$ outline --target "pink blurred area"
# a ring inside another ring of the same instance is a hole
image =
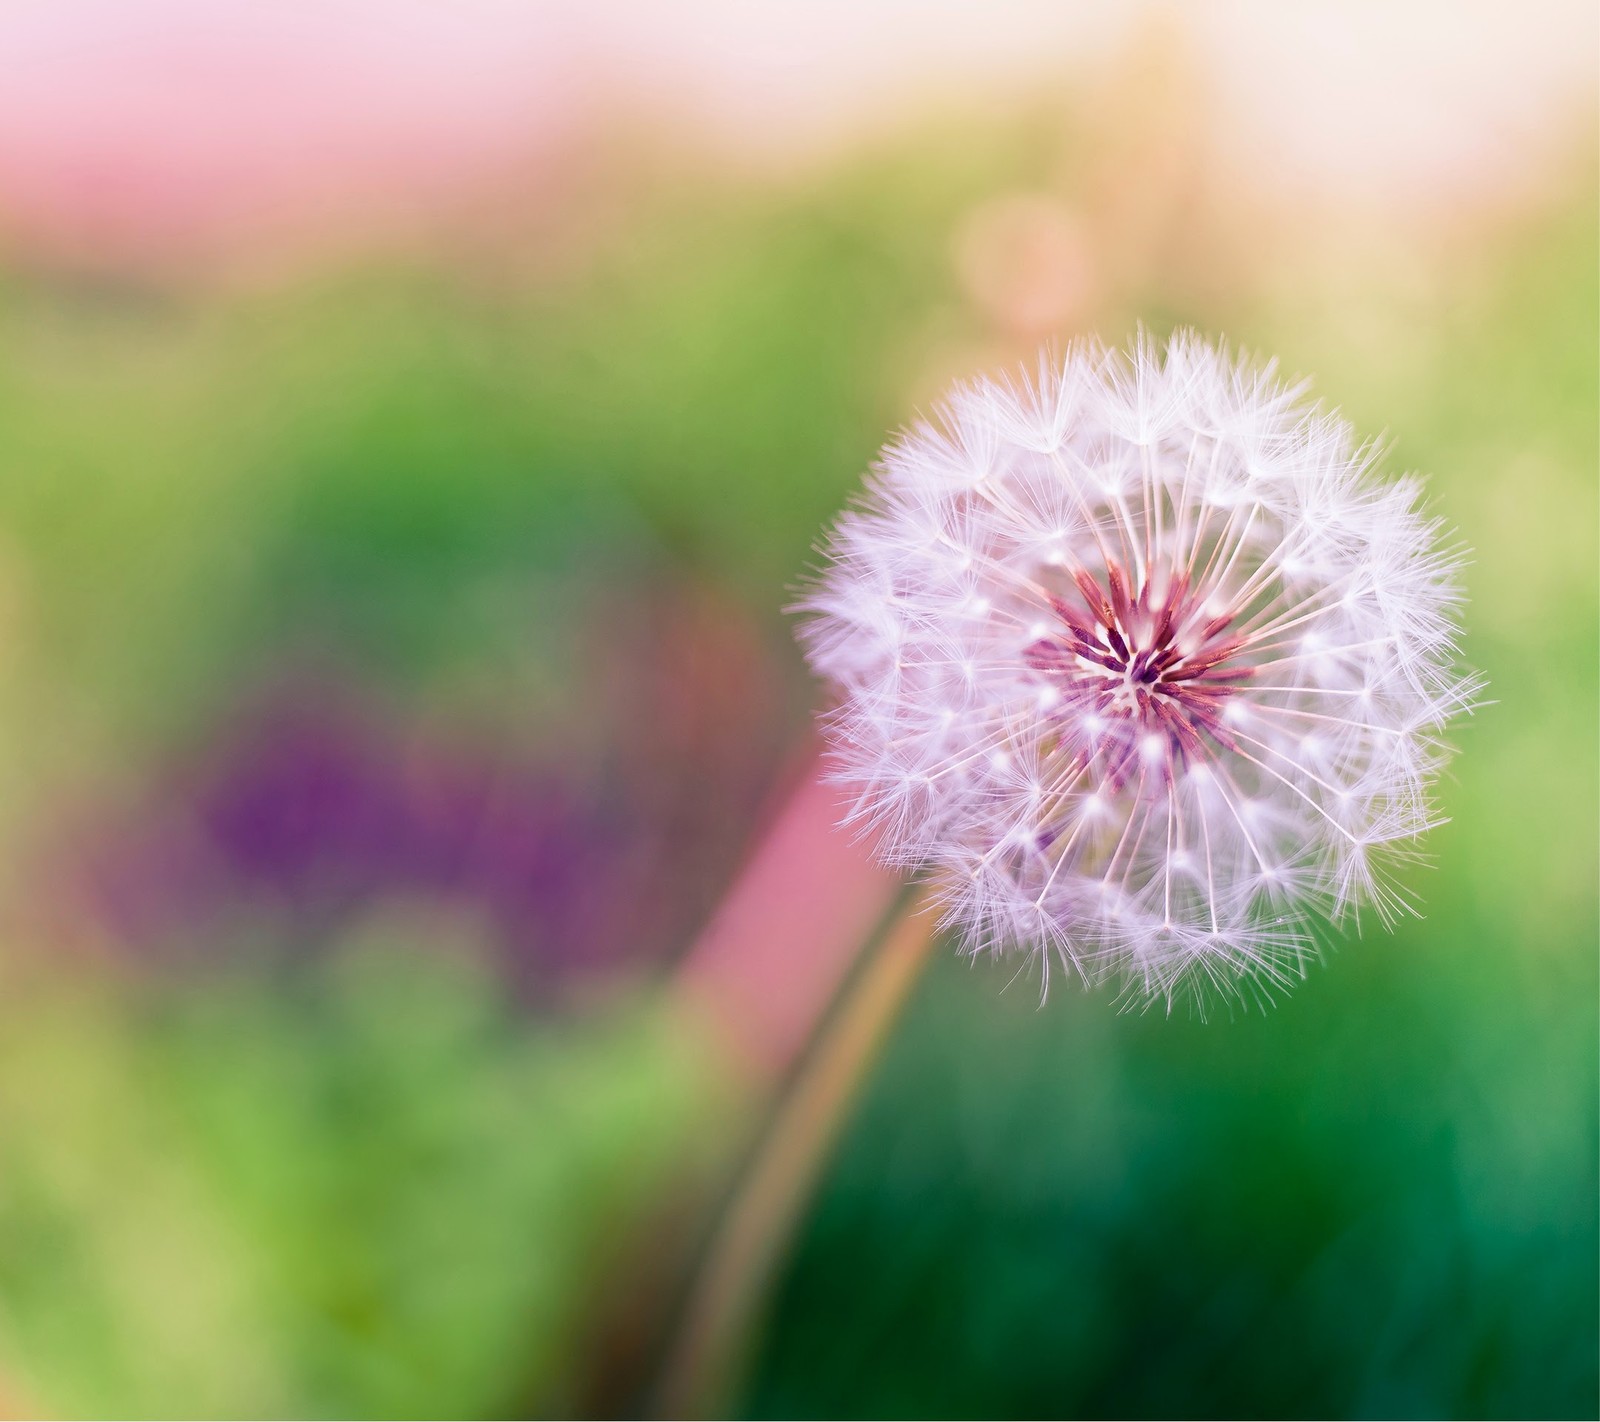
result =
[[[230,0],[15,0],[0,9],[0,230],[14,247],[58,259],[174,262],[246,248],[395,229],[494,189],[536,199],[573,145],[609,117],[695,128],[713,145],[768,164],[851,141],[939,104],[992,106],[1093,72],[1155,30],[1179,33],[1212,96],[1236,166],[1306,193],[1406,206],[1518,180],[1545,138],[1593,99],[1597,21],[1589,0],[1393,5],[1367,0],[1297,5],[1251,0],[1176,8],[1156,3],[905,0],[701,0],[665,6],[495,0],[327,0],[272,4]]]
[[[515,167],[535,170],[570,128],[578,102],[557,15],[542,7],[482,2],[443,6],[404,0],[337,0],[269,5],[207,0],[26,0],[0,8],[0,221],[16,243],[73,258],[173,259],[321,233],[386,226],[469,194]]]

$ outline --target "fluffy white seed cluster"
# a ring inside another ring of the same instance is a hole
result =
[[[1126,354],[1080,345],[1017,384],[981,380],[954,391],[935,422],[919,424],[885,450],[859,506],[839,519],[822,573],[802,604],[807,653],[840,694],[828,721],[840,778],[858,791],[853,818],[871,829],[890,863],[927,869],[969,952],[1033,951],[1048,985],[1051,958],[1090,981],[1115,980],[1131,1001],[1269,995],[1305,974],[1316,914],[1337,920],[1368,904],[1388,923],[1412,904],[1391,871],[1431,823],[1428,785],[1448,753],[1439,736],[1449,716],[1473,702],[1479,683],[1456,667],[1459,550],[1442,547],[1440,525],[1419,508],[1419,482],[1376,478],[1374,446],[1357,444],[1347,423],[1275,376],[1185,333],[1160,348],[1143,338]]]

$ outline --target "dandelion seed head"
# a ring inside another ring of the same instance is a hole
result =
[[[860,505],[839,519],[804,609],[803,639],[813,665],[838,691],[826,724],[840,779],[855,790],[853,819],[872,828],[886,862],[928,872],[968,952],[1033,951],[1092,982],[1113,981],[1134,1001],[1270,996],[1305,975],[1316,923],[1372,908],[1386,923],[1414,908],[1393,870],[1434,819],[1427,788],[1449,754],[1441,731],[1481,688],[1457,663],[1460,550],[1445,546],[1413,479],[1385,482],[1347,424],[1275,374],[1185,333],[1161,348],[1144,338],[1123,354],[1081,344],[1017,382],[980,380],[956,389],[933,422],[918,424],[885,450]]]

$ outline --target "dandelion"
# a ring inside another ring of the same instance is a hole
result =
[[[1480,683],[1456,667],[1459,549],[1444,545],[1415,479],[1379,479],[1376,448],[1276,375],[1183,333],[1161,350],[1143,338],[1126,355],[1081,345],[1018,384],[981,380],[955,390],[935,423],[920,423],[885,450],[860,504],[837,522],[824,570],[805,598],[803,637],[812,663],[839,691],[826,725],[856,822],[875,831],[879,854],[890,864],[924,870],[967,952],[1030,951],[1047,987],[1052,959],[1088,982],[1115,981],[1131,1001],[1270,996],[1306,973],[1319,917],[1340,923],[1369,905],[1386,925],[1415,907],[1394,871],[1436,819],[1427,791],[1449,751],[1440,736],[1450,715],[1471,705]]]

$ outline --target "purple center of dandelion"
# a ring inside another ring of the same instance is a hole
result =
[[[1191,760],[1205,759],[1210,744],[1231,748],[1233,743],[1222,723],[1224,704],[1255,669],[1233,660],[1248,639],[1231,630],[1239,610],[1212,611],[1193,589],[1187,571],[1158,580],[1148,575],[1136,595],[1129,594],[1133,582],[1117,564],[1110,565],[1105,589],[1087,569],[1077,568],[1070,574],[1077,598],[1047,594],[1049,606],[1059,620],[1059,628],[1031,643],[1022,653],[1027,666],[1044,676],[1060,696],[1052,714],[1104,729],[1108,782],[1117,790],[1127,781],[1133,761],[1154,747],[1168,779]]]

